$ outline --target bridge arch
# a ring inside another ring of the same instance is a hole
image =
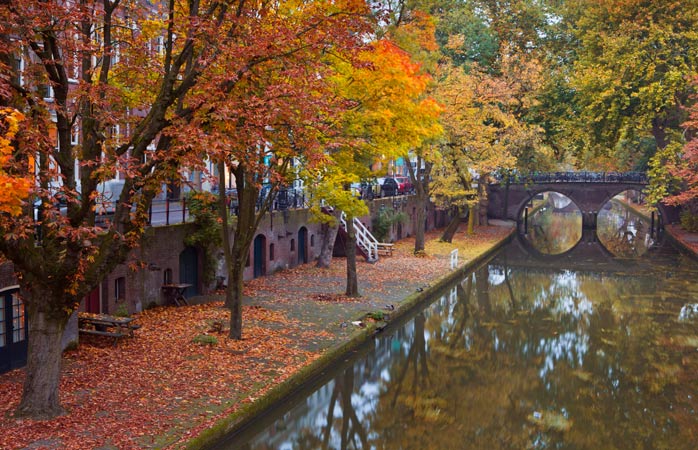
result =
[[[517,221],[521,219],[528,204],[532,202],[537,195],[542,194],[549,192],[559,194],[564,196],[570,199],[571,203],[575,206],[581,211],[583,211],[574,199],[565,193],[563,189],[531,189],[528,193],[527,197],[522,201],[518,204],[518,208],[515,216]]]
[[[627,174],[611,173],[568,172],[569,173],[539,174],[533,177],[507,182],[496,182],[488,185],[489,195],[488,215],[492,218],[519,221],[525,206],[531,198],[539,193],[547,191],[557,192],[569,198],[582,210],[586,228],[595,228],[596,215],[606,202],[616,195],[624,191],[632,189],[642,191],[647,185],[646,177],[642,174],[632,173]],[[661,224],[671,223],[679,219],[676,208],[658,205]]]

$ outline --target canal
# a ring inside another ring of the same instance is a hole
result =
[[[362,349],[319,378],[315,384],[270,414],[219,445],[219,449],[512,449],[538,448],[595,449],[694,449],[698,444],[698,291],[698,264],[659,237],[646,235],[647,220],[617,202],[600,214],[597,233],[578,233],[578,240],[566,253],[533,251],[530,236],[517,237],[493,258],[438,295],[403,323],[396,323]],[[543,221],[553,227],[566,226],[563,219],[546,217]],[[571,223],[579,223],[578,215],[564,211]],[[576,235],[565,231],[560,236]]]

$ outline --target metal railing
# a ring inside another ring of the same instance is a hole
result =
[[[495,181],[490,184],[499,184],[504,183],[508,180],[509,184],[536,184],[559,183],[624,183],[647,184],[648,180],[646,173],[642,172],[595,172],[582,171],[578,172],[552,172],[546,173],[542,172],[503,174],[494,174]]]
[[[180,200],[154,200],[148,212],[148,225],[155,226],[165,226],[193,221],[193,216],[190,216],[189,209],[185,196]],[[278,211],[308,207],[304,192],[291,189],[279,191],[271,205],[269,211]],[[230,214],[236,214],[238,209],[238,201],[231,199],[227,204]],[[260,196],[256,204],[257,211],[262,206],[264,197]]]
[[[361,247],[366,254],[366,261],[373,262],[378,260],[378,241],[358,218],[354,218],[353,220],[356,236],[356,242],[359,247]],[[346,218],[346,214],[342,211],[340,218],[341,227],[346,231],[347,227]]]

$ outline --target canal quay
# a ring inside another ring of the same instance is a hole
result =
[[[293,390],[290,396],[263,409],[252,421],[242,422],[226,436],[205,444],[208,449],[353,449],[376,448],[394,449],[649,448],[694,449],[698,441],[696,416],[698,384],[698,261],[670,236],[650,226],[650,219],[641,209],[619,197],[599,212],[598,227],[592,234],[582,228],[581,216],[562,199],[544,196],[529,217],[528,233],[516,233],[500,248],[466,270],[451,274],[423,300],[411,304],[405,315],[391,321],[387,327]]]

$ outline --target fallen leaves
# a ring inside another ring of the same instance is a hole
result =
[[[21,420],[11,416],[21,396],[24,371],[17,370],[0,375],[0,449],[33,448],[82,449],[109,446],[123,449],[176,447],[224,417],[262,396],[271,388],[314,360],[331,345],[339,342],[356,327],[346,325],[370,311],[390,310],[408,295],[448,270],[448,254],[456,245],[465,260],[501,239],[509,230],[496,227],[482,227],[474,237],[459,233],[452,244],[431,242],[427,247],[428,256],[419,259],[412,254],[414,241],[410,239],[396,243],[393,257],[380,259],[376,264],[358,263],[361,297],[356,299],[343,296],[346,268],[344,259],[335,259],[329,269],[319,269],[307,264],[246,283],[245,293],[247,297],[243,311],[243,340],[235,341],[227,337],[229,312],[221,302],[182,307],[159,307],[139,313],[134,323],[141,325],[133,338],[122,339],[115,348],[111,340],[96,336],[81,337],[80,347],[64,354],[61,386],[62,402],[70,414],[48,421]],[[204,345],[194,342],[197,336],[214,336],[216,343]],[[438,233],[429,233],[428,242],[437,239]]]
[[[244,391],[260,396],[272,385],[282,381],[300,367],[318,356],[300,348],[284,334],[288,332],[306,332],[297,321],[287,319],[282,313],[258,307],[243,307],[243,320],[247,327],[243,341],[234,341],[221,334],[217,335],[218,344],[202,346],[193,342],[194,337],[207,333],[211,319],[228,322],[230,312],[219,303],[209,304],[177,308],[157,308],[145,311],[136,317],[141,326],[134,339],[124,339],[115,347],[110,346],[112,341],[91,336],[81,338],[79,349],[65,353],[61,390],[63,403],[70,414],[50,421],[16,420],[10,416],[19,401],[24,373],[20,370],[0,375],[0,425],[4,430],[0,437],[0,449],[21,448],[50,438],[57,448],[80,449],[111,445],[120,449],[141,448],[145,442],[141,439],[151,435],[165,434],[179,423],[186,423],[188,427],[201,427],[238,408],[240,403],[229,401]],[[206,414],[202,417],[197,412],[204,404]],[[271,323],[284,326],[268,328]],[[210,405],[221,406],[211,410]]]

